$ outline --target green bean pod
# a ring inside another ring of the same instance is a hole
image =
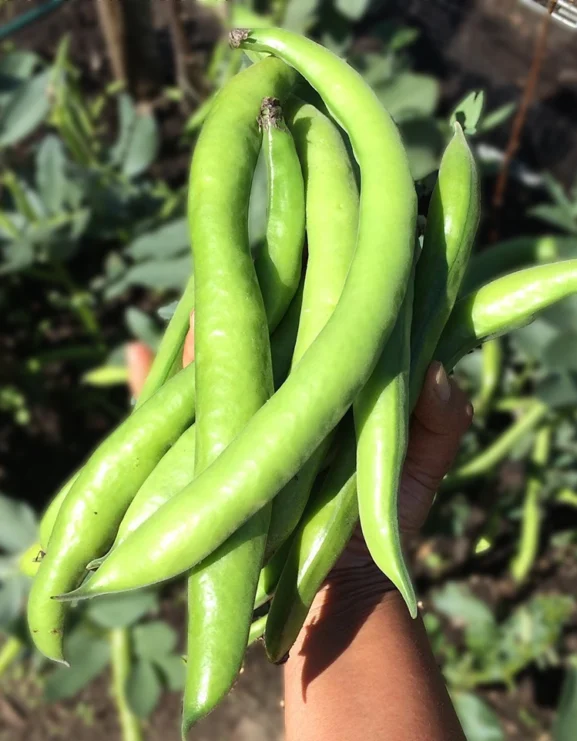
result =
[[[354,416],[357,439],[357,476],[358,504],[362,531],[368,548],[374,561],[399,590],[412,617],[417,616],[417,600],[411,578],[404,558],[399,530],[397,504],[402,472],[408,444],[409,426],[409,380],[411,365],[411,328],[413,305],[413,286],[406,294],[404,305],[390,339],[371,377],[354,404]]]
[[[305,206],[303,177],[294,141],[283,117],[283,110],[277,98],[264,97],[258,122],[263,134],[263,150],[268,176],[268,201],[266,239],[257,256],[255,264],[270,330],[274,330],[284,315],[298,288],[302,269],[302,255],[305,233]]]
[[[467,353],[489,339],[497,337],[531,322],[535,314],[577,291],[577,259],[536,266],[518,271],[494,280],[462,298],[457,302],[441,336],[434,356],[450,369]]]
[[[294,99],[287,109],[287,118],[302,165],[305,182],[308,257],[298,332],[291,366],[295,367],[328,321],[340,298],[354,252],[358,227],[358,191],[353,171],[342,137],[333,123],[313,106]],[[330,434],[273,501],[265,558],[267,562],[295,528],[303,512],[315,479],[332,441]]]
[[[191,276],[164,333],[146,380],[132,411],[136,410],[146,401],[171,377],[180,370],[182,362],[182,350],[189,327],[189,318],[194,306],[194,276]],[[48,541],[61,505],[81,471],[78,471],[64,484],[51,501],[41,519],[40,526],[40,543],[43,551],[46,551]]]
[[[270,658],[279,662],[290,649],[302,627],[316,593],[347,543],[357,518],[357,507],[354,440],[346,437],[331,467],[331,473],[337,465],[344,465],[339,478],[343,484],[336,492],[330,488],[330,473],[322,488],[328,491],[324,501],[313,496],[306,511],[293,536],[294,540],[275,592],[268,616],[265,642]],[[552,266],[532,268],[499,280],[472,295],[472,300],[460,299],[453,311],[459,314],[459,321],[449,320],[435,354],[448,370],[471,349],[471,345],[483,342],[492,332],[505,333],[522,317],[530,322],[532,312],[545,308],[577,290],[577,261],[559,262],[554,270]],[[548,412],[545,404],[535,401],[513,427],[483,454],[483,458],[461,470],[468,480],[493,468],[520,439],[542,422]],[[512,324],[510,313],[503,312],[503,298],[511,288],[516,309]],[[444,479],[443,488],[452,488],[458,471]],[[328,542],[334,557],[324,559]],[[267,589],[263,587],[261,593],[266,599]],[[553,274],[562,284],[557,287]],[[462,331],[463,320],[468,331]],[[301,536],[306,531],[307,539]]]
[[[480,389],[473,401],[473,405],[477,418],[487,414],[491,406],[494,397],[497,392],[502,377],[503,363],[503,350],[499,337],[486,342],[482,348],[482,373]]]
[[[194,419],[194,364],[172,378],[145,404],[127,418],[97,449],[84,466],[61,505],[48,544],[46,552],[32,586],[28,602],[28,622],[34,643],[44,655],[56,661],[64,662],[62,651],[62,631],[65,613],[64,605],[51,598],[78,585],[84,574],[87,563],[105,552],[112,542],[117,527],[136,492],[169,446],[173,444]]]
[[[538,553],[541,518],[541,504],[540,499],[543,486],[543,475],[550,458],[552,428],[549,424],[537,431],[531,458],[532,469],[529,474],[522,510],[521,529],[517,552],[511,562],[510,570],[515,583],[520,584],[525,581],[530,572]]]
[[[265,647],[269,659],[276,663],[281,662],[288,653],[302,627],[314,598],[320,587],[346,546],[354,530],[358,517],[355,465],[355,442],[351,424],[342,433],[336,458],[329,470],[319,490],[312,496],[304,516],[296,531],[271,603],[266,623],[265,636]]]
[[[156,512],[164,503],[193,479],[193,468],[195,456],[195,424],[188,428],[164,455],[142,485],[130,504],[117,530],[116,535],[112,548],[116,547],[123,541],[146,520]],[[96,569],[103,561],[105,556],[95,560],[87,565],[87,569]]]
[[[485,248],[471,256],[461,288],[461,295],[465,295],[488,282],[511,272],[536,264],[542,264],[577,257],[577,237],[564,237],[557,235],[519,237],[504,241]]]
[[[165,580],[187,570],[208,556],[252,515],[265,506],[296,473],[344,415],[370,375],[395,324],[405,294],[411,268],[416,221],[416,196],[405,152],[397,128],[361,76],[346,63],[313,42],[281,29],[236,33],[236,43],[262,51],[273,52],[300,71],[323,96],[333,116],[349,134],[361,171],[362,183],[357,246],[340,301],[326,325],[284,383],[209,468],[171,500],[112,552],[94,576],[81,589],[59,598],[74,599],[131,589]]]
[[[223,89],[213,105],[195,148],[190,174],[189,205],[196,284],[195,343],[197,398],[195,477],[202,473],[225,449],[273,393],[272,363],[264,295],[270,296],[274,272],[291,285],[270,309],[277,323],[286,310],[298,285],[302,239],[302,217],[296,216],[295,230],[281,235],[278,224],[282,219],[288,225],[294,215],[286,212],[296,195],[303,199],[302,179],[295,178],[294,166],[301,175],[297,159],[286,160],[283,177],[297,180],[286,184],[291,194],[279,197],[270,213],[266,257],[259,270],[264,292],[260,290],[248,240],[248,208],[252,180],[261,146],[262,100],[267,94],[283,101],[296,81],[296,72],[279,60],[270,58],[257,63],[238,75]],[[192,569],[188,579],[188,657],[183,706],[182,730],[184,737],[194,723],[213,709],[229,691],[241,667],[249,636],[255,596],[270,520],[270,506],[263,507],[240,526],[210,557]],[[291,255],[275,253],[290,249]]]
[[[453,136],[443,155],[436,185],[431,198],[422,250],[416,267],[413,316],[414,320],[411,341],[411,373],[410,406],[412,410],[420,393],[424,378],[440,336],[454,306],[469,259],[480,216],[480,190],[478,174],[473,156],[460,125],[455,123]]]
[[[455,489],[462,485],[480,477],[492,473],[497,465],[506,457],[517,444],[537,427],[540,422],[545,418],[549,411],[548,406],[535,399],[521,417],[478,455],[465,463],[454,471],[448,474],[442,483],[442,489],[446,491]]]
[[[112,549],[151,516],[167,501],[194,479],[190,461],[194,461],[195,439],[195,427],[191,426],[166,453],[138,491],[120,523]],[[275,386],[280,385],[288,373],[296,338],[302,293],[302,284],[271,340],[271,351],[273,366],[273,377],[276,381]],[[98,568],[107,556],[103,556],[88,563],[87,569],[92,570]]]

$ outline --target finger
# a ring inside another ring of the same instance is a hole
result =
[[[410,436],[403,477],[399,507],[399,517],[402,529],[411,531],[419,529],[427,516],[437,488],[448,471],[458,451],[461,440],[472,421],[473,409],[466,395],[460,388],[455,380],[447,376],[441,363],[432,363],[428,371],[421,395],[416,405],[411,423]]]
[[[125,345],[125,354],[128,372],[128,383],[131,393],[134,398],[138,397],[144,385],[147,376],[153,361],[154,355],[153,351],[144,342],[132,342]]]
[[[183,350],[183,367],[185,367],[194,361],[195,357],[194,346],[194,311],[190,313],[189,326],[189,330],[185,339]]]

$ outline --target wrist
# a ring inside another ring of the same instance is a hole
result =
[[[389,595],[397,593],[396,587],[380,570],[372,560],[361,564],[357,563],[353,565],[342,565],[332,571],[317,594],[312,604],[306,623],[344,619],[348,617],[369,614],[375,607]]]

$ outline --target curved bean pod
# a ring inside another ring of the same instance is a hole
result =
[[[413,307],[413,287],[410,286],[394,330],[371,377],[354,404],[354,417],[357,436],[357,478],[358,504],[362,531],[368,548],[374,561],[399,590],[412,617],[417,616],[417,601],[411,578],[403,554],[398,521],[397,500],[408,442],[409,428],[409,377],[413,370],[410,361],[411,326]]]
[[[274,174],[274,208],[269,211],[267,247],[258,266],[264,293],[259,288],[248,239],[248,207],[252,181],[261,145],[262,101],[266,94],[284,101],[296,81],[296,72],[278,59],[269,58],[255,64],[234,78],[220,93],[211,110],[195,148],[190,174],[189,205],[196,284],[195,345],[197,404],[195,477],[202,473],[232,441],[273,393],[273,382],[270,343],[263,295],[272,298],[270,288],[279,289],[272,278],[273,274],[290,283],[285,293],[269,305],[271,325],[280,320],[296,290],[300,273],[303,232],[302,217],[295,216],[295,229],[280,233],[279,220],[288,225],[293,216],[286,211],[305,196],[295,153],[291,160],[285,151],[285,171]],[[182,726],[183,735],[227,694],[240,670],[247,644],[256,590],[270,519],[270,506],[260,509],[222,544],[210,557],[191,571],[188,580],[188,660],[184,694]],[[279,195],[277,177],[289,178],[287,194]],[[286,136],[274,148],[288,144]]]
[[[182,350],[189,327],[189,318],[194,306],[194,276],[191,276],[177,305],[176,309],[167,326],[144,385],[132,411],[136,410],[158,390],[163,384],[179,370],[181,366]],[[77,471],[61,488],[51,501],[41,519],[40,526],[40,543],[43,551],[46,551],[49,539],[61,505],[81,471]]]
[[[392,330],[404,298],[412,262],[416,219],[416,196],[405,153],[395,125],[360,75],[330,52],[311,41],[280,29],[242,32],[241,45],[275,53],[301,72],[326,100],[328,108],[349,134],[362,174],[361,201],[357,247],[340,300],[330,320],[281,387],[207,470],[165,505],[116,549],[83,587],[63,598],[73,599],[127,590],[168,579],[194,566],[213,551],[253,514],[266,505],[302,466],[316,448],[342,418],[371,373]]]
[[[577,237],[564,237],[557,235],[546,235],[544,236],[529,236],[510,239],[485,248],[471,256],[461,288],[461,295],[465,295],[488,282],[508,273],[530,266],[535,263],[540,264],[577,257]]]
[[[292,135],[286,125],[280,100],[266,96],[262,102],[259,125],[263,133],[263,146],[268,178],[268,216],[265,242],[259,251],[255,264],[270,330],[274,330],[284,315],[298,288],[302,269],[302,253],[305,235],[305,208],[303,175]]]
[[[105,551],[110,546],[114,533],[134,495],[168,447],[173,444],[194,419],[194,366],[190,365],[172,378],[144,405],[130,415],[97,449],[85,464],[60,508],[48,544],[47,550],[33,583],[28,602],[28,621],[32,638],[38,649],[48,658],[65,663],[62,653],[62,631],[65,613],[64,606],[51,597],[79,584],[88,562]]]
[[[294,368],[326,324],[339,301],[355,249],[358,226],[358,190],[348,154],[339,131],[333,123],[313,106],[293,99],[287,108],[287,118],[302,165],[305,182],[308,257],[298,332],[292,362]],[[321,444],[295,476],[273,500],[271,518],[265,556],[265,562],[275,553],[297,525],[306,505],[312,486],[332,441],[331,434]]]
[[[569,295],[577,292],[577,259],[527,268],[494,280],[461,299],[457,302],[441,336],[434,357],[444,363],[446,368],[451,368],[466,354],[485,341],[531,322],[535,314]]]
[[[532,568],[538,553],[541,521],[541,494],[543,487],[543,476],[545,468],[549,461],[552,430],[549,424],[537,431],[531,458],[532,469],[529,476],[522,509],[521,530],[517,548],[517,552],[511,562],[510,569],[514,581],[519,584],[525,581]]]
[[[416,266],[413,315],[414,319],[411,341],[411,372],[410,407],[412,411],[420,392],[424,378],[440,336],[454,306],[469,259],[480,216],[480,190],[478,174],[473,156],[460,125],[455,123],[453,136],[442,157],[437,183],[433,192],[428,212],[422,251]]]

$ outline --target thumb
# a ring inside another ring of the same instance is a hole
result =
[[[142,342],[131,342],[126,345],[125,350],[125,354],[128,372],[128,382],[131,393],[134,398],[138,398],[143,387],[154,358],[154,354],[150,347]]]
[[[470,425],[473,417],[473,408],[467,397],[453,378],[449,378],[441,363],[435,362],[430,366],[411,421],[410,436],[399,500],[399,515],[400,527],[403,532],[415,532],[423,525],[433,501],[437,489],[450,467],[458,451],[462,437]]]

